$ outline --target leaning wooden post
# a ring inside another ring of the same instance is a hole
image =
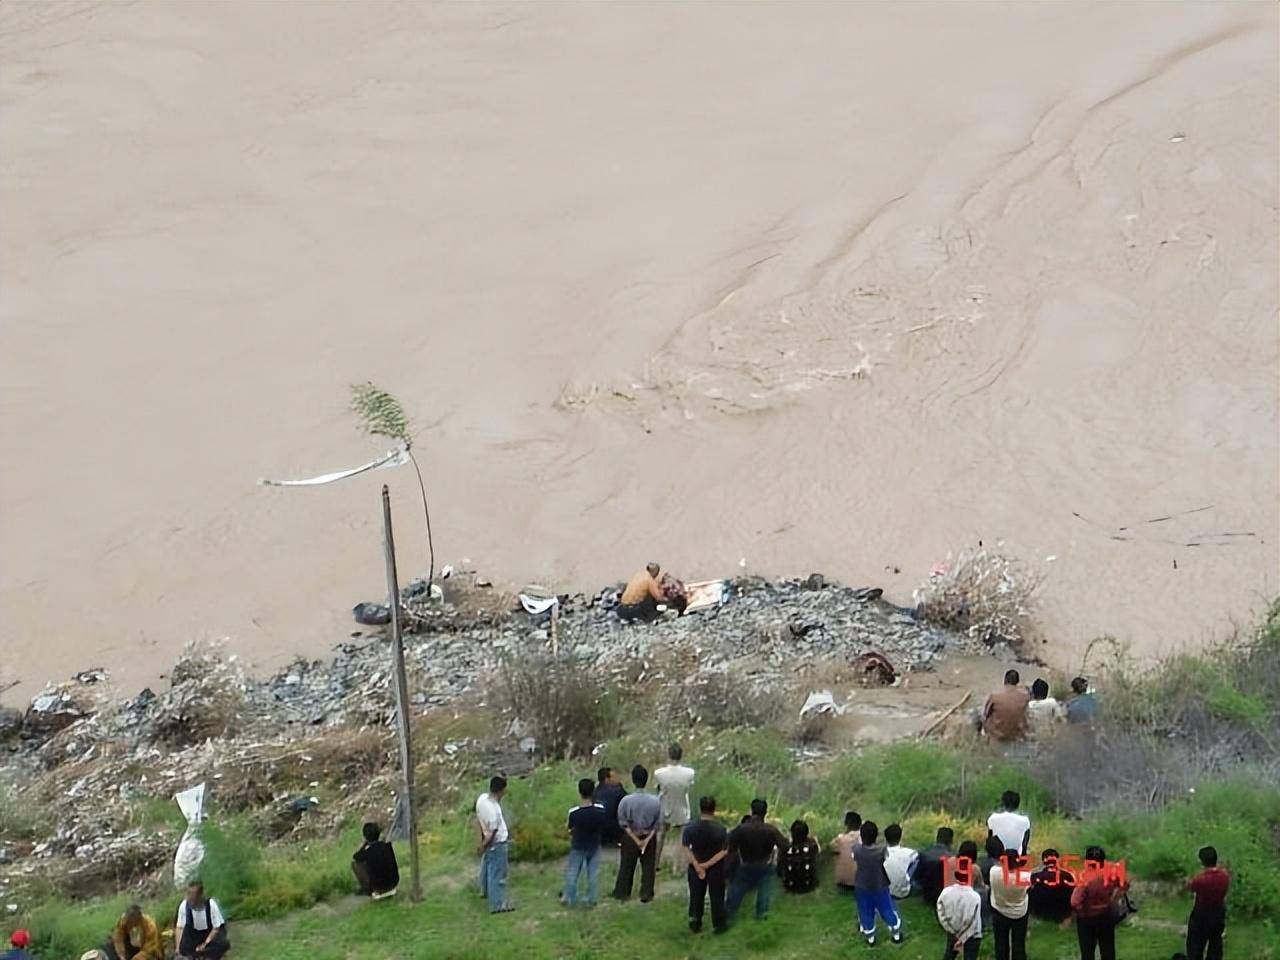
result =
[[[382,490],[385,559],[392,632],[392,643],[397,709],[397,720],[400,760],[402,771],[402,791],[408,826],[411,866],[411,882],[410,899],[416,902],[422,899],[420,875],[418,832],[413,798],[414,788],[414,771],[410,738],[409,705],[404,649],[401,635],[399,593],[388,486],[384,484]]]

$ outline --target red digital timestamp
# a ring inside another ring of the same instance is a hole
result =
[[[1126,861],[1096,861],[1069,854],[1045,864],[1051,876],[1043,881],[1044,886],[1053,887],[1065,886],[1070,887],[1087,884],[1100,874],[1106,883],[1122,886],[1127,885]],[[944,857],[942,859],[944,886],[957,882],[972,886],[975,863],[970,857]],[[1011,877],[1014,886],[1030,887],[1030,875],[1027,871],[1028,861],[1025,856],[1011,858],[1006,855],[998,858],[1004,877]]]

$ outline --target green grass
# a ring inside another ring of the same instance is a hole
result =
[[[334,910],[315,910],[266,927],[246,927],[237,936],[237,953],[246,960],[380,960],[393,956],[407,960],[488,960],[495,956],[518,956],[529,960],[623,956],[636,960],[685,958],[765,958],[862,957],[881,953],[903,960],[935,960],[941,952],[941,935],[931,912],[913,900],[903,910],[908,939],[901,947],[880,946],[874,954],[855,937],[852,900],[827,884],[803,898],[776,894],[770,917],[761,923],[752,917],[750,900],[727,935],[691,934],[686,927],[686,889],[682,880],[664,876],[654,904],[604,902],[596,910],[566,910],[555,901],[561,880],[558,864],[525,865],[513,869],[512,890],[520,909],[511,914],[491,916],[472,886],[474,859],[439,864],[422,903],[363,903],[337,921]],[[1149,906],[1120,933],[1120,955],[1127,960],[1167,960],[1181,944],[1186,903],[1170,902]],[[1274,926],[1240,922],[1230,926],[1228,956],[1245,960],[1276,960],[1279,935]],[[1063,960],[1078,957],[1074,931],[1035,922],[1028,943],[1037,960]],[[600,876],[604,890],[613,881],[614,869],[607,865]]]

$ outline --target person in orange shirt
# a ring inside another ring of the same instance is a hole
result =
[[[637,621],[652,622],[658,615],[657,604],[666,602],[667,598],[659,581],[661,569],[658,563],[652,562],[647,565],[646,569],[635,574],[627,582],[616,609],[619,618],[626,622]]]
[[[114,929],[110,940],[104,945],[103,952],[109,960],[164,960],[158,927],[153,918],[143,913],[142,908],[135,903],[121,916]]]

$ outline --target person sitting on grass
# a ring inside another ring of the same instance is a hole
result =
[[[177,956],[183,960],[216,960],[228,953],[230,946],[226,921],[216,901],[207,897],[202,883],[195,882],[188,885],[185,897],[178,908],[174,932]]]
[[[890,893],[894,898],[899,900],[907,898],[911,892],[919,858],[917,850],[901,845],[902,827],[897,823],[885,827],[884,836],[887,847],[886,852],[885,869],[890,881]]]
[[[26,948],[30,945],[31,939],[29,932],[25,929],[18,929],[13,932],[10,939],[11,949],[1,956],[0,960],[35,960],[35,957]]]
[[[954,960],[962,954],[965,960],[978,960],[983,930],[981,896],[972,884],[977,872],[971,860],[957,865],[954,878],[950,878],[939,894],[935,906],[936,914],[945,938],[943,960]],[[966,845],[972,847],[972,853],[976,853],[976,845],[968,841],[960,847],[960,856],[964,858]]]
[[[944,860],[953,856],[954,831],[949,827],[939,827],[934,844],[920,851],[915,873],[915,882],[927,906],[934,906],[944,886],[943,866]]]
[[[109,939],[102,948],[103,955],[109,960],[165,960],[158,927],[153,918],[145,914],[139,904],[132,904],[117,922]]]
[[[716,803],[714,796],[702,796],[699,801],[700,819],[685,826],[681,838],[681,851],[688,865],[687,880],[689,891],[689,927],[694,934],[702,930],[706,899],[710,897],[713,933],[723,933],[727,928],[726,887],[726,859],[728,855],[728,833],[715,817]]]
[[[352,857],[352,869],[357,879],[361,894],[377,899],[393,896],[397,892],[399,881],[398,863],[392,845],[381,839],[381,829],[377,823],[368,822],[363,825],[362,832],[364,842]]]
[[[601,848],[601,839],[607,824],[607,817],[604,807],[593,800],[595,785],[589,777],[578,781],[579,803],[568,811],[567,826],[571,837],[562,902],[571,908],[576,904],[580,876],[585,872],[587,880],[586,904],[594,908],[598,899],[598,871]]]
[[[1030,885],[1028,891],[1028,902],[1030,913],[1037,918],[1060,924],[1069,919],[1072,913],[1070,900],[1075,881],[1075,874],[1060,867],[1060,855],[1056,849],[1048,848],[1042,852],[1040,868],[1030,874]]]
[[[863,822],[860,831],[861,844],[852,851],[857,867],[855,882],[855,894],[860,930],[868,945],[874,946],[876,942],[877,913],[888,925],[893,943],[901,943],[903,938],[902,923],[889,889],[889,879],[885,869],[886,845],[877,842],[879,831],[878,824],[868,820]]]
[[[853,855],[854,848],[861,842],[859,832],[862,822],[860,814],[855,811],[847,811],[844,818],[844,831],[833,838],[831,845],[832,852],[835,856],[834,879],[838,889],[852,892],[855,886],[856,866]]]
[[[811,837],[808,825],[804,820],[795,820],[790,828],[791,840],[779,857],[779,871],[784,889],[788,892],[801,894],[811,892],[816,888],[818,880],[817,866],[821,848],[817,840]]]
[[[1191,960],[1222,960],[1226,914],[1225,901],[1231,882],[1230,873],[1218,865],[1218,855],[1214,846],[1205,846],[1198,851],[1198,858],[1204,869],[1186,884],[1186,889],[1196,895],[1187,926],[1186,951]]]
[[[728,895],[727,912],[732,920],[748,892],[755,891],[755,917],[762,920],[767,914],[770,901],[774,851],[786,849],[786,841],[776,827],[766,822],[767,802],[758,798],[751,802],[751,817],[732,831],[729,836],[730,851],[739,853],[741,862]]]

